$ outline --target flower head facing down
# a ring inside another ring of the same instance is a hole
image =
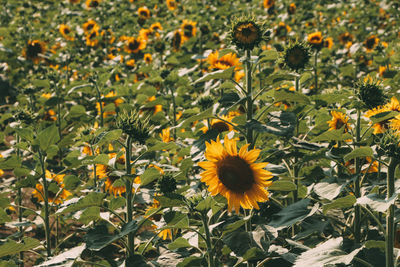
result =
[[[251,50],[261,42],[262,38],[262,31],[260,26],[251,18],[240,19],[234,23],[230,34],[233,43],[239,48],[247,50]]]
[[[238,153],[235,140],[230,140],[226,135],[224,139],[224,144],[221,143],[219,137],[210,143],[206,142],[206,147],[205,156],[208,161],[200,162],[198,164],[201,168],[205,169],[201,174],[201,181],[205,183],[212,195],[220,194],[226,198],[228,202],[228,211],[234,210],[238,213],[240,208],[249,209],[255,208],[259,209],[257,202],[263,202],[268,200],[268,191],[264,188],[271,185],[272,174],[263,168],[269,163],[254,163],[261,151],[257,149],[252,149],[248,151],[249,144],[243,145]]]
[[[176,9],[177,8],[177,4],[175,0],[166,0],[166,2],[168,9],[172,11]]]
[[[73,194],[68,191],[69,190],[64,189],[64,180],[65,174],[60,175],[49,172],[51,171],[46,170],[45,175],[45,179],[47,180],[49,189],[48,192],[48,201],[49,203],[60,204],[70,196]],[[45,197],[43,185],[39,183],[35,185],[35,189],[32,194],[34,198],[41,202],[44,201],[44,195]]]
[[[150,11],[147,7],[143,6],[145,7],[140,7],[138,10],[138,14],[140,18],[145,19],[146,19],[150,18],[151,14],[150,15]]]
[[[362,101],[364,106],[369,109],[373,109],[384,104],[386,100],[386,97],[383,90],[382,86],[381,86],[379,81],[375,80],[373,80],[370,76],[366,76],[368,77],[363,81],[358,82],[356,85],[358,98]]]

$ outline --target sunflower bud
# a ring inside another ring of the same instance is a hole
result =
[[[233,44],[240,48],[247,50],[251,50],[261,42],[263,34],[263,30],[262,30],[260,25],[255,22],[254,18],[247,17],[238,19],[234,22],[231,30],[230,35]]]
[[[385,132],[381,137],[379,141],[379,145],[380,151],[384,153],[386,156],[400,158],[400,135],[398,131],[395,131],[390,129]]]
[[[368,77],[362,82],[358,82],[356,85],[358,98],[363,102],[364,106],[368,109],[372,109],[384,104],[386,102],[387,98],[384,93],[383,90],[378,81],[372,79],[372,78]]]
[[[140,118],[138,113],[134,111],[126,112],[126,111],[119,114],[118,119],[117,117],[116,127],[120,129],[125,133],[131,137],[134,141],[138,142],[143,145],[150,136],[149,118],[143,119]]]
[[[298,71],[305,68],[309,61],[311,56],[310,49],[308,46],[302,43],[296,42],[296,43],[289,45],[286,49],[285,48],[283,60],[284,58],[284,64],[292,70],[297,72]]]
[[[168,194],[174,192],[177,188],[177,183],[175,179],[175,178],[168,174],[166,174],[161,177],[158,182],[157,187],[158,188],[160,193],[164,194]]]

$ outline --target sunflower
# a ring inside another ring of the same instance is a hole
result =
[[[172,11],[173,9],[174,11],[177,7],[177,4],[175,0],[166,0],[166,2],[168,9]]]
[[[364,46],[366,47],[367,52],[369,52],[373,51],[373,49],[377,46],[379,42],[379,38],[375,35],[373,35],[369,36],[364,42]]]
[[[323,44],[323,41],[322,34],[319,30],[318,32],[316,32],[309,34],[307,38],[308,42],[314,49],[318,49],[322,48]]]
[[[46,51],[46,45],[44,42],[37,40],[32,40],[34,41],[29,40],[26,47],[23,51],[22,53],[25,58],[33,61],[35,63],[33,64],[38,64],[41,59],[42,59],[41,54],[44,54]]]
[[[183,20],[183,22],[181,26],[181,30],[183,34],[183,41],[187,41],[188,40],[196,35],[196,30],[197,32],[196,25],[197,23],[193,21],[185,20]]]
[[[264,0],[263,3],[264,8],[270,9],[270,8],[274,7],[275,3],[275,0]]]
[[[232,52],[225,55],[219,58],[219,53],[220,52],[216,51],[208,55],[207,61],[210,65],[209,69],[218,69],[223,70],[235,66],[235,69],[238,70],[241,68],[241,64],[239,61],[239,59],[236,54],[232,53]]]
[[[296,11],[296,7],[295,3],[292,3],[288,6],[287,11],[290,15],[293,15]]]
[[[284,54],[284,62],[286,66],[295,71],[302,69],[306,68],[305,67],[308,63],[311,56],[310,49],[310,48],[302,43],[297,42],[295,43],[290,45],[285,49]]]
[[[353,35],[348,32],[346,32],[339,35],[339,42],[344,45],[348,46],[349,42],[351,44],[353,40]]]
[[[86,45],[92,47],[98,46],[97,45],[99,41],[98,39],[99,33],[97,29],[96,29],[94,30],[93,30],[89,33],[86,35]]]
[[[152,61],[152,55],[150,53],[146,53],[145,55],[144,53],[144,61],[148,64],[150,64]]]
[[[105,187],[105,191],[107,191],[115,196],[119,195],[120,196],[127,191],[125,185],[119,185],[119,182],[118,185],[114,185],[114,182],[118,180],[119,178],[120,177],[108,175],[104,183]],[[122,184],[122,181],[118,181],[121,182]]]
[[[86,7],[89,8],[95,8],[99,6],[101,1],[102,0],[86,0]]]
[[[386,72],[391,68],[391,64],[386,65],[388,66],[379,66],[378,73],[379,71],[379,76],[384,77]]]
[[[170,135],[170,129],[169,127],[167,128],[162,130],[162,131],[159,135],[164,143],[168,143],[174,140]]]
[[[389,120],[385,120],[374,124],[372,127],[374,129],[373,134],[380,134],[385,132],[389,127]],[[369,118],[378,114],[379,114],[391,111],[387,108],[386,104],[385,106],[380,106],[367,111],[365,115],[368,119]]]
[[[257,202],[262,202],[268,200],[268,192],[265,188],[273,183],[268,180],[272,178],[271,172],[264,169],[268,163],[254,163],[261,151],[257,149],[247,150],[250,144],[243,145],[238,154],[237,150],[236,141],[228,139],[225,135],[223,146],[218,136],[216,141],[211,140],[211,143],[206,142],[206,147],[205,156],[208,161],[200,162],[197,164],[202,168],[206,170],[201,173],[201,181],[206,183],[212,195],[220,194],[226,198],[228,202],[228,210],[232,211],[233,208],[238,214],[240,208],[249,209],[254,208],[259,209]]]
[[[176,30],[173,34],[171,41],[171,45],[175,51],[178,51],[183,42],[183,38],[182,33],[180,30]]]
[[[400,115],[397,115],[395,118],[390,120],[390,127],[398,133],[400,134]]]
[[[351,127],[350,126],[348,122],[349,118],[343,113],[335,111],[331,111],[332,119],[332,120],[326,122],[329,124],[329,130],[334,130],[341,129],[343,126],[344,128],[344,133],[347,133]]]
[[[151,24],[150,29],[155,32],[162,31],[163,29],[162,25],[158,22]]]
[[[59,31],[66,40],[70,41],[74,41],[74,37],[69,34],[71,34],[71,30],[69,26],[65,24],[61,24],[59,27]]]
[[[370,157],[364,157],[366,158],[361,158],[361,167],[362,165],[361,173],[374,173],[378,172],[378,166],[379,166],[377,161],[372,161],[372,158]],[[355,174],[355,162],[353,158],[352,160],[345,162],[345,166],[351,174]]]
[[[287,25],[283,22],[279,22],[279,23],[276,29],[275,30],[275,34],[278,38],[283,39],[285,39],[288,32],[289,33],[291,31],[291,27]]]
[[[138,14],[140,18],[145,19],[151,18],[150,17],[150,11],[147,7],[143,6],[145,7],[140,7],[138,10]]]
[[[47,121],[56,121],[57,119],[57,117],[56,112],[52,109],[50,109],[47,111],[46,112],[43,119]]]
[[[99,28],[99,27],[95,21],[91,19],[89,20],[83,24],[83,29],[86,34],[88,34],[94,30],[98,30]]]
[[[65,176],[65,174],[59,175],[54,174],[47,170],[45,172],[45,177],[48,183],[48,188],[58,188],[58,192],[55,192],[51,190],[48,191],[48,201],[51,203],[58,204],[62,204],[65,199],[72,195],[68,190],[64,189],[64,185],[63,180]],[[40,202],[44,201],[44,197],[43,184],[39,183],[35,185],[35,189],[32,193],[33,197],[35,197]],[[53,187],[52,184],[56,184],[56,187]]]
[[[145,49],[146,48],[146,44],[145,40],[140,37],[137,38],[133,37],[128,37],[126,41],[125,50],[126,52],[131,53],[137,53],[141,50]]]
[[[146,41],[148,40],[150,35],[152,34],[152,30],[148,29],[141,29],[140,28],[139,35],[142,39]]]
[[[80,0],[69,0],[70,3],[75,4],[80,2]]]
[[[212,119],[210,123],[211,125],[210,129],[218,131],[218,133],[221,133],[226,131],[230,132],[230,131],[234,130],[233,124],[234,125],[236,126],[236,124],[232,123],[232,118],[233,120],[234,116],[229,116],[223,115],[222,114],[221,119]],[[200,129],[205,133],[209,130],[209,127],[205,126]],[[207,125],[207,121],[204,121],[204,124]]]
[[[133,59],[129,59],[131,60],[126,61],[126,65],[130,68],[133,68],[135,65],[135,60]]]
[[[109,98],[116,98],[114,101],[113,102],[116,108],[117,107],[124,101],[120,98],[117,98],[116,99],[117,94],[112,90],[105,96],[102,95],[102,97]],[[103,117],[105,118],[116,114],[116,112],[114,111],[104,111],[104,106],[105,108],[106,104],[105,102],[101,102],[101,103],[103,110]],[[100,104],[99,102],[96,102],[96,108],[99,115],[101,113]]]
[[[244,19],[237,22],[233,27],[231,31],[231,35],[232,41],[238,48],[242,48],[247,50],[251,50],[257,45],[261,42],[262,32],[259,25],[255,24],[257,23],[251,19]]]
[[[327,37],[329,38],[325,38],[323,42],[323,46],[329,49],[331,49],[333,46],[333,38],[331,37]]]

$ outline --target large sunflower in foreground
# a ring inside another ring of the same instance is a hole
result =
[[[371,109],[366,112],[365,117],[369,118],[374,116],[378,114],[387,112],[394,111],[400,112],[400,104],[396,97],[392,97],[390,102],[389,102],[382,106],[379,106],[375,108]],[[388,119],[375,123],[372,127],[374,130],[373,134],[379,134],[383,133],[388,129],[391,127],[393,128],[393,124],[391,119]]]
[[[249,209],[254,208],[259,209],[257,202],[263,202],[268,200],[268,192],[265,188],[273,183],[268,180],[272,178],[271,172],[264,169],[268,163],[264,162],[260,163],[254,163],[260,153],[260,149],[254,149],[247,151],[249,144],[243,145],[237,153],[237,148],[236,141],[225,136],[223,146],[218,136],[217,141],[206,142],[206,147],[205,156],[208,161],[198,163],[205,171],[201,173],[201,181],[206,183],[212,195],[220,194],[226,198],[228,202],[228,210],[231,212],[233,208],[238,214],[240,208]]]

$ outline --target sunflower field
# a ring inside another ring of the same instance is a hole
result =
[[[57,266],[200,267],[245,266],[249,267],[396,266],[400,256],[400,51],[400,3],[396,0],[281,0],[57,0],[0,0],[0,267]]]

